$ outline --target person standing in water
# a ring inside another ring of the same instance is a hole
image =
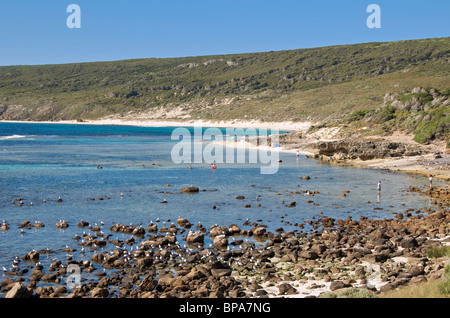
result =
[[[377,188],[379,194],[381,191],[381,181],[378,181],[378,183]]]
[[[430,190],[432,187],[432,183],[433,179],[432,175],[429,175],[429,184]]]

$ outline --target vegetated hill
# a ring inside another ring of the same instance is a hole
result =
[[[437,140],[446,140],[446,147],[450,150],[450,82],[447,88],[440,90],[433,88],[416,87],[409,91],[405,91],[401,93],[387,93],[384,97],[384,102],[376,109],[357,110],[339,120],[333,121],[323,122],[310,128],[310,132],[329,126],[337,126],[342,127],[341,132],[343,136],[360,136],[360,137],[377,135],[382,136],[391,135],[393,132],[398,131],[408,134],[413,134],[415,142],[422,143],[428,143]]]
[[[381,104],[386,93],[408,90],[418,86],[442,89],[448,86],[450,71],[450,37],[443,38],[377,43],[370,43],[272,52],[178,58],[157,58],[104,62],[80,63],[74,64],[0,67],[0,119],[21,120],[46,120],[97,119],[108,116],[139,116],[143,118],[158,118],[224,120],[238,119],[268,121],[287,121],[322,120],[326,118],[338,118],[359,110],[375,109]]]

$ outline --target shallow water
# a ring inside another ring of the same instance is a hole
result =
[[[200,221],[207,228],[213,224],[226,225],[235,223],[240,227],[245,220],[266,224],[271,232],[280,226],[287,231],[298,228],[284,222],[299,223],[324,215],[335,218],[360,217],[379,218],[394,217],[393,213],[430,206],[429,198],[405,191],[410,186],[426,187],[426,178],[404,174],[333,165],[287,153],[277,153],[282,161],[276,174],[260,174],[260,164],[247,163],[220,163],[217,170],[211,171],[209,162],[194,163],[191,170],[186,163],[176,165],[171,158],[171,150],[177,142],[170,139],[173,128],[77,125],[0,123],[0,218],[10,224],[10,230],[0,231],[0,265],[9,268],[15,256],[22,256],[34,249],[38,250],[48,248],[57,252],[48,256],[42,255],[40,261],[48,265],[53,258],[64,258],[67,253],[60,251],[68,245],[78,250],[73,253],[76,260],[90,260],[92,253],[80,254],[79,247],[72,238],[88,230],[75,226],[82,218],[91,224],[104,222],[103,231],[122,240],[132,235],[109,232],[109,226],[117,223],[146,225],[159,218],[168,225],[180,216],[187,218],[193,225]],[[23,235],[17,226],[25,220],[43,222],[45,227],[38,229],[26,229]],[[179,194],[180,189],[187,186],[196,186],[205,191],[194,194]],[[294,192],[303,190],[320,191],[317,195],[310,197]],[[60,220],[66,220],[70,225],[62,231],[54,225]],[[382,194],[378,196],[376,188],[378,180],[382,182]],[[15,198],[21,198],[24,204],[20,207],[12,203]],[[350,190],[346,197],[339,197],[343,190]],[[311,180],[300,180],[303,175],[311,175]],[[246,200],[236,200],[236,195],[244,195]],[[296,207],[285,206],[292,201],[296,201]],[[319,205],[307,204],[306,200],[310,200]],[[244,208],[244,204],[251,204],[251,208]],[[59,196],[64,202],[55,202]],[[165,198],[168,204],[160,204]]]

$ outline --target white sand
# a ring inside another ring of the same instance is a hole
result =
[[[8,120],[0,122],[33,123],[62,124],[80,124],[103,125],[124,125],[146,127],[206,127],[229,128],[263,128],[285,130],[290,131],[297,130],[305,131],[313,124],[310,122],[270,122],[248,121],[240,121],[236,120],[230,121],[213,121],[191,120],[185,120],[181,121],[173,120],[150,120],[114,119],[102,119],[98,120],[86,120],[82,122],[79,122],[75,120],[55,121],[12,121]]]

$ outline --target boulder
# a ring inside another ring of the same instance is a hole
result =
[[[150,272],[141,282],[138,286],[139,290],[144,291],[153,291],[157,285],[157,283],[155,280],[155,274],[154,272]]]
[[[227,247],[228,245],[228,240],[226,236],[224,235],[219,235],[215,237],[212,243],[214,248],[222,249]]]
[[[299,257],[307,259],[312,259],[310,260],[317,259],[319,257],[317,253],[312,251],[302,251],[299,253]]]
[[[203,244],[204,242],[204,234],[201,232],[189,231],[186,237],[186,242],[189,244],[195,243],[199,243]]]
[[[182,189],[181,188],[181,192],[186,193],[197,193],[199,192],[199,188],[198,187],[194,187],[192,186],[190,187],[186,187]]]
[[[177,225],[183,227],[189,226],[190,224],[190,223],[187,219],[179,217],[176,221]]]
[[[256,228],[252,229],[253,235],[256,236],[264,236],[262,235],[266,234],[266,228],[262,226],[257,226]]]
[[[32,291],[20,283],[15,283],[14,285],[8,292],[5,296],[5,298],[28,298],[32,297]]]
[[[68,227],[70,225],[64,220],[62,221],[61,221],[57,223],[56,224],[57,227],[62,228],[63,228],[63,229]]]
[[[109,296],[109,293],[108,288],[98,288],[98,287],[91,290],[91,297],[94,298],[105,298]]]
[[[94,254],[91,258],[91,259],[93,262],[98,264],[103,262],[104,258],[104,255],[100,253],[98,253]]]

